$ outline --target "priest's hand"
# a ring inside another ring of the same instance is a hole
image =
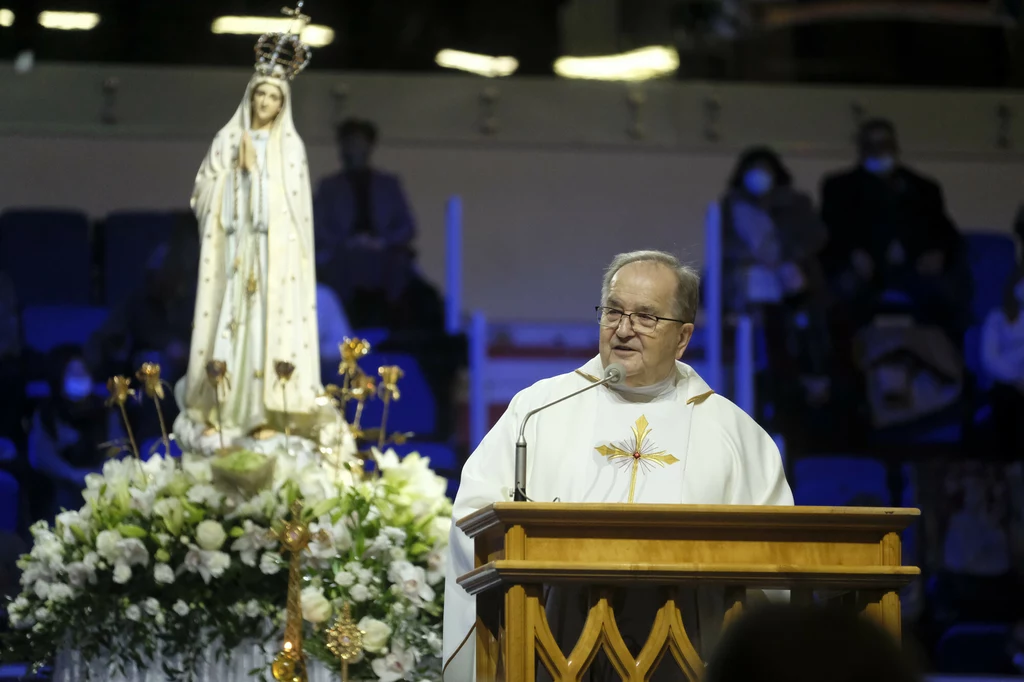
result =
[[[256,151],[248,132],[244,132],[239,148],[239,168],[247,172],[251,172],[255,170],[257,165]]]

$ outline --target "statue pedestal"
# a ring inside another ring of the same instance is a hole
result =
[[[169,682],[169,678],[163,672],[163,660],[158,656],[146,670],[131,668],[123,675],[109,669],[107,663],[101,659],[87,665],[76,651],[63,650],[58,655],[54,665],[52,682],[81,682],[86,679],[113,682]],[[278,651],[272,646],[265,650],[256,644],[240,646],[233,651],[229,662],[211,651],[196,671],[195,682],[251,682],[254,678],[249,672],[256,668],[265,669],[269,680],[269,665]],[[307,669],[309,682],[336,682],[338,676],[323,666],[318,660],[307,654]]]

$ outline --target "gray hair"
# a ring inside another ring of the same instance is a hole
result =
[[[682,263],[671,253],[655,250],[641,250],[617,254],[606,269],[602,284],[601,300],[604,304],[609,297],[612,278],[622,267],[634,263],[653,263],[662,265],[668,268],[676,275],[677,283],[675,295],[675,314],[686,322],[694,322],[699,302],[699,275],[695,269]]]

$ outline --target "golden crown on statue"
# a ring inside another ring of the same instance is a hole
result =
[[[310,20],[309,16],[302,14],[303,0],[299,1],[294,9],[282,8],[282,13],[292,19],[288,32],[273,32],[262,35],[255,45],[256,64],[255,69],[261,75],[292,80],[307,66],[311,57],[311,48],[300,40],[301,32]]]

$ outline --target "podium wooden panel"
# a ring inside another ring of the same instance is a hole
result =
[[[685,629],[673,588],[721,585],[727,593],[726,626],[743,609],[746,588],[790,589],[793,602],[813,600],[815,591],[827,591],[829,599],[840,599],[873,618],[899,638],[902,631],[898,590],[919,575],[919,568],[901,565],[900,533],[920,514],[917,509],[690,505],[593,504],[507,502],[494,504],[459,520],[457,524],[475,543],[475,568],[457,580],[477,600],[476,659],[478,681],[534,682],[538,660],[556,680],[577,680],[602,649],[619,676],[627,682],[645,682],[669,653],[689,680],[697,680],[704,666]],[[611,590],[630,585],[665,586],[664,603],[653,622],[648,640],[634,659],[617,629]],[[581,636],[571,652],[561,652],[548,624],[543,602],[543,585],[581,584],[590,587],[589,612]]]

